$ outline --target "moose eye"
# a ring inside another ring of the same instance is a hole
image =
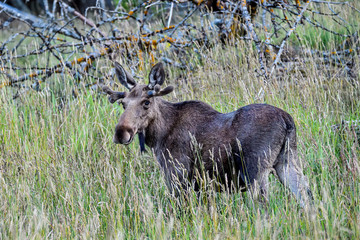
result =
[[[149,108],[150,102],[149,100],[145,100],[143,103],[144,108],[147,109]]]

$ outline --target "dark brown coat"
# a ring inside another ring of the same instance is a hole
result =
[[[254,104],[243,107],[233,112],[224,114],[216,111],[208,104],[198,101],[188,101],[177,103],[172,103],[160,98],[174,89],[170,86],[160,91],[165,76],[162,64],[155,65],[150,74],[149,85],[137,85],[133,79],[120,65],[116,63],[116,72],[121,83],[129,89],[130,93],[120,92],[114,92],[107,87],[103,89],[110,95],[109,99],[112,103],[121,98],[125,109],[115,129],[114,143],[131,144],[135,134],[140,133],[145,134],[145,142],[153,151],[165,175],[169,189],[177,194],[191,186],[199,191],[204,173],[211,180],[216,180],[218,190],[241,190],[249,187],[254,194],[258,188],[263,197],[267,198],[268,180],[269,173],[274,171],[282,183],[288,186],[303,207],[307,202],[311,194],[297,155],[296,130],[294,122],[291,116],[283,110],[267,104]]]

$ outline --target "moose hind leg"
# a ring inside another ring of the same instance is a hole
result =
[[[283,146],[278,156],[277,155],[276,163],[274,167],[277,175],[282,184],[288,187],[295,196],[297,200],[302,208],[309,206],[313,199],[312,196],[307,179],[304,175],[302,171],[302,167],[298,158],[296,138],[296,132],[295,128],[291,128],[293,129],[288,129],[288,133]]]
[[[311,200],[312,202],[312,194],[309,187],[306,177],[303,174],[300,168],[296,167],[295,166],[294,164],[290,163],[278,163],[275,167],[276,172],[279,179],[282,183],[283,185],[287,186],[290,190],[295,196],[301,207],[303,208],[308,205]]]

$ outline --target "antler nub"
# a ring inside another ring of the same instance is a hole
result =
[[[154,88],[154,91],[157,93],[161,90],[161,86],[157,84],[156,84]]]
[[[155,85],[154,90],[152,90],[148,91],[148,95],[149,97],[162,96],[166,95],[170,93],[174,90],[174,87],[172,86],[168,86],[165,88],[161,90],[160,89],[160,85]]]
[[[156,84],[153,89],[154,90],[149,90],[148,93],[149,96],[155,96],[160,92],[161,88],[161,86],[157,84]]]

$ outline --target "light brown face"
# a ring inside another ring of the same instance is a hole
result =
[[[156,109],[155,98],[147,94],[150,90],[147,85],[136,85],[130,92],[126,94],[126,97],[122,99],[121,103],[123,107],[124,111],[120,117],[119,121],[115,129],[115,134],[113,139],[114,143],[128,144],[131,143],[134,138],[135,134],[146,129],[150,121],[155,117],[155,112],[159,110]]]
[[[163,67],[161,63],[156,64],[152,69],[149,75],[149,85],[137,85],[132,76],[123,69],[120,64],[115,63],[116,74],[120,82],[131,91],[127,92],[118,92],[112,91],[109,87],[105,86],[103,89],[109,96],[110,103],[113,103],[120,99],[123,107],[124,111],[120,117],[119,121],[115,128],[115,132],[113,142],[127,145],[133,141],[134,137],[137,133],[142,132],[146,129],[151,121],[156,118],[157,113],[159,113],[160,109],[158,109],[156,98],[167,94],[173,91],[173,87],[169,86],[161,90],[161,84],[163,83],[165,75]]]

